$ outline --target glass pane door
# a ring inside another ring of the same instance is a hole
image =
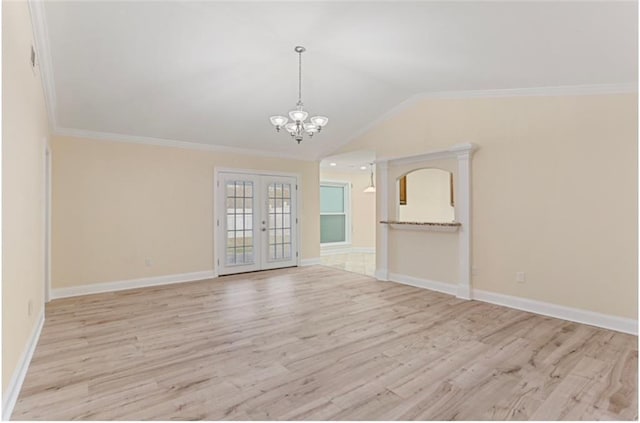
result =
[[[216,199],[216,241],[217,269],[220,275],[291,266],[297,265],[296,178],[219,172],[218,177],[218,185]]]
[[[231,180],[226,182],[226,203],[227,225],[226,229],[227,235],[227,249],[225,261],[227,265],[246,264],[255,264],[254,248],[253,225],[253,181]]]
[[[264,251],[265,261],[263,269],[292,266],[297,265],[296,248],[296,230],[297,226],[296,219],[296,178],[263,176],[263,187],[267,199],[266,203],[267,221],[265,246]]]
[[[256,247],[259,240],[258,230],[256,230],[258,217],[256,207],[259,201],[259,192],[256,188],[259,184],[259,179],[252,175],[233,174],[221,173],[218,192],[216,199],[218,203],[217,236],[218,240],[216,248],[221,252],[218,256],[218,274],[226,274],[260,270],[260,248]]]

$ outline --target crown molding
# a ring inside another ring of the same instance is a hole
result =
[[[105,132],[56,127],[53,131],[53,135],[61,136],[115,142],[178,148],[184,149],[204,151],[237,154],[264,157],[289,159],[294,160],[316,162],[316,157],[306,158],[287,153],[278,152],[254,149],[249,149],[207,144],[198,143],[151,137],[137,136]]]
[[[386,120],[396,115],[421,101],[429,99],[439,99],[443,100],[452,99],[500,98],[511,97],[566,96],[598,95],[627,94],[638,93],[638,83],[625,83],[623,84],[603,84],[581,85],[505,89],[478,90],[444,91],[423,92],[409,97],[362,127],[352,134],[321,158],[327,157],[334,154],[353,141],[371,130]]]
[[[44,0],[28,0],[28,5],[30,13],[35,47],[37,57],[36,61],[39,68],[44,94],[45,101],[48,115],[50,128],[55,128],[57,125],[57,113],[56,108],[57,100],[55,88],[52,58],[50,49],[48,28],[46,22],[44,7]]]
[[[427,92],[415,96],[418,100],[431,98],[438,99],[454,99],[512,97],[547,96],[570,96],[593,95],[626,94],[639,92],[637,83],[625,83],[623,84],[601,84],[579,85],[554,86],[523,88],[480,90],[456,91]]]
[[[470,142],[463,143],[460,143],[444,149],[434,150],[424,153],[416,155],[395,156],[387,158],[382,158],[375,161],[376,165],[380,165],[384,164],[388,166],[393,166],[404,165],[427,161],[456,158],[456,159],[467,158],[471,156],[479,147],[478,145]]]

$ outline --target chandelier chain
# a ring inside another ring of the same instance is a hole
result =
[[[298,105],[302,105],[301,95],[302,79],[302,61],[301,56],[302,58],[302,52],[299,52],[299,90]]]

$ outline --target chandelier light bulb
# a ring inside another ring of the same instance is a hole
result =
[[[289,112],[289,114],[290,118],[294,121],[298,121],[303,122],[308,117],[308,113],[306,111],[300,110],[293,110]]]
[[[290,133],[293,135],[297,130],[297,124],[294,122],[290,123],[288,123],[285,125],[285,129]]]
[[[283,126],[288,122],[288,118],[284,116],[271,116],[270,119],[271,123],[279,129],[279,128]]]
[[[319,127],[312,123],[304,123],[304,129],[307,133],[312,134],[318,131],[319,129]]]
[[[323,116],[315,116],[310,118],[310,121],[318,127],[320,128],[324,126],[328,123],[328,118]]]
[[[302,53],[307,50],[301,46],[297,46],[293,49],[298,55],[299,66],[298,91],[298,99],[295,110],[291,110],[288,115],[293,122],[289,122],[288,118],[284,116],[278,115],[270,117],[270,121],[277,131],[284,127],[289,134],[300,144],[305,134],[310,137],[319,132],[328,122],[328,118],[324,116],[315,116],[310,118],[310,122],[306,122],[309,115],[303,108],[302,95]]]

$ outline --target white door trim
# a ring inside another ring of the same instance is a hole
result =
[[[217,204],[217,190],[220,179],[219,173],[226,173],[249,174],[264,176],[276,176],[291,177],[295,178],[296,182],[295,197],[296,195],[296,215],[291,217],[296,220],[296,266],[300,266],[302,257],[301,246],[301,235],[303,208],[302,194],[303,180],[301,173],[289,172],[284,172],[267,170],[224,167],[214,167],[213,194],[214,203],[213,206],[213,220],[212,224],[213,232],[213,266],[215,277],[218,277],[218,262],[222,259],[219,254],[220,252],[218,246],[219,227],[216,222],[224,216],[219,216]]]
[[[45,233],[44,242],[45,240],[44,251],[44,280],[45,284],[44,289],[44,303],[50,302],[51,296],[51,214],[52,216],[51,210],[52,204],[51,200],[52,176],[52,152],[48,140],[45,139],[45,164],[44,168],[45,172],[45,182],[44,180],[45,188],[44,227]]]

